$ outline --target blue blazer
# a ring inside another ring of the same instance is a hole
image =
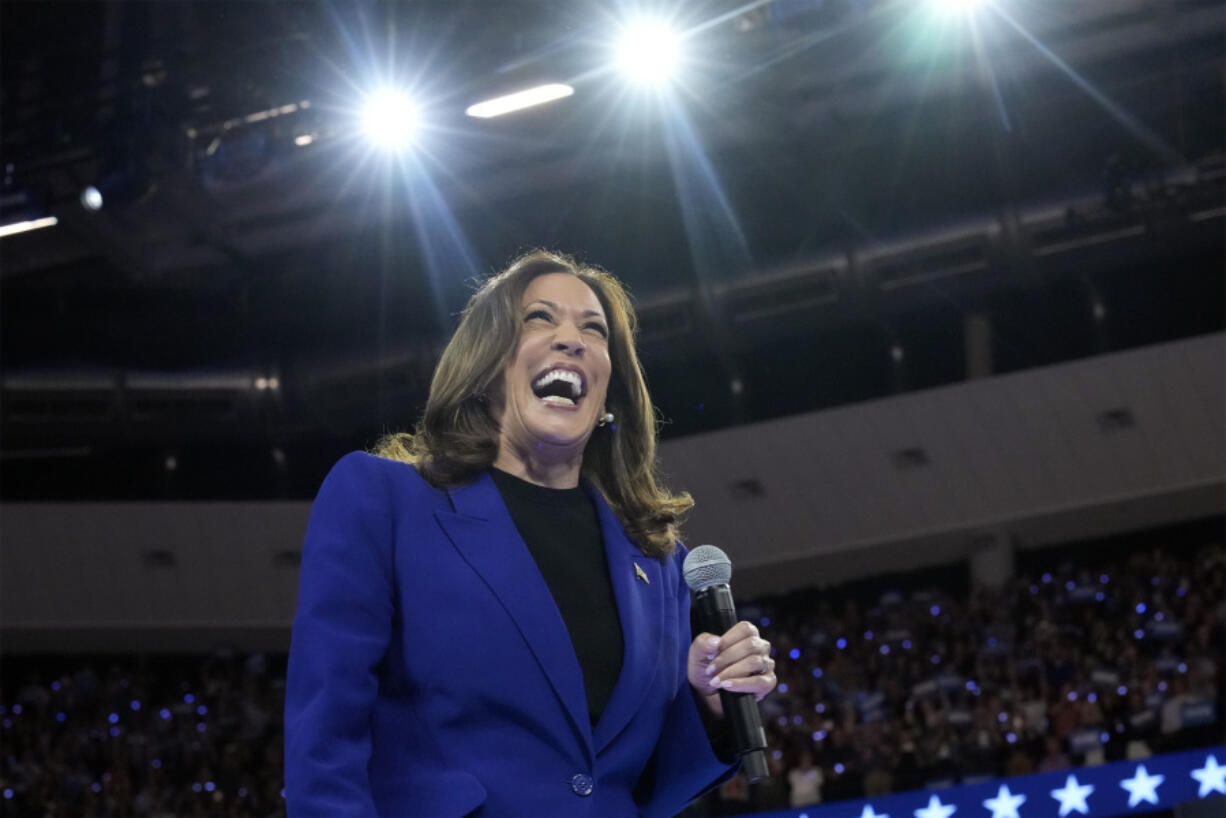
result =
[[[685,549],[662,561],[646,557],[627,537],[619,521],[597,492],[585,485],[597,507],[624,638],[624,666],[596,728],[590,724],[581,670],[564,622],[493,481],[486,473],[462,487],[440,492],[426,483],[410,465],[354,452],[340,460],[323,483],[312,511],[303,551],[297,613],[293,627],[287,678],[285,718],[285,794],[290,818],[502,816],[670,816],[735,771],[714,756],[684,671],[690,639],[689,596],[680,573]]]

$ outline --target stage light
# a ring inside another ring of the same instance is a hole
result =
[[[978,9],[986,4],[987,0],[929,0],[930,7],[940,14],[947,16],[968,15],[975,13]]]
[[[477,118],[491,118],[570,96],[575,92],[571,86],[563,84],[546,84],[477,103],[466,108],[466,115]]]
[[[83,208],[94,213],[102,208],[104,201],[101,191],[93,185],[89,185],[83,189],[80,195],[80,202]]]
[[[372,143],[385,150],[399,150],[408,147],[413,141],[420,123],[417,108],[407,93],[393,90],[381,90],[371,95],[366,102],[362,116],[363,129]]]
[[[47,217],[22,221],[8,224],[0,225],[0,237],[3,237],[38,229],[54,226],[58,223],[58,219],[52,215]]]
[[[653,87],[662,86],[674,77],[682,58],[680,36],[662,21],[642,20],[630,24],[624,30],[616,50],[616,62],[621,71],[632,80],[641,85]]]

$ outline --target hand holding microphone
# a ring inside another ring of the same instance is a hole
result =
[[[693,612],[701,632],[694,640],[689,651],[688,678],[694,689],[704,696],[713,710],[729,720],[736,754],[742,758],[744,772],[750,782],[766,778],[768,774],[765,756],[766,741],[756,703],[776,686],[774,660],[770,658],[770,644],[759,636],[757,628],[747,621],[737,622],[730,589],[731,563],[722,550],[703,544],[689,553],[683,567],[684,578],[692,593]]]

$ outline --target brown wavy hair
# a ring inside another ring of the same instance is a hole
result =
[[[649,556],[662,559],[672,554],[683,518],[694,502],[688,493],[674,495],[660,484],[656,451],[657,421],[635,346],[636,317],[626,290],[612,274],[554,251],[534,250],[514,260],[507,269],[487,280],[469,300],[458,328],[442,354],[432,380],[425,410],[413,433],[394,433],[381,439],[373,454],[413,464],[428,483],[442,489],[468,482],[494,463],[499,443],[499,427],[490,415],[488,396],[518,345],[522,294],[532,279],[547,273],[564,273],[576,276],[594,291],[605,312],[610,328],[609,347],[612,369],[606,405],[616,418],[615,426],[595,430],[585,447],[581,474],[598,489],[622,522],[629,536]]]

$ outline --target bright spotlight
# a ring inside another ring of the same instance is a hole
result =
[[[478,118],[491,118],[570,96],[574,93],[573,87],[563,84],[548,84],[484,101],[470,106],[465,110],[468,116]]]
[[[970,15],[986,4],[988,0],[929,0],[929,5],[940,14],[947,16]]]
[[[663,22],[644,20],[627,26],[617,47],[616,60],[619,67],[628,77],[637,83],[649,86],[661,86],[673,78],[681,59],[681,44],[679,35]]]
[[[380,148],[391,150],[403,149],[412,143],[419,125],[418,112],[411,98],[406,93],[390,90],[375,92],[367,101],[362,116],[363,127],[369,139]]]
[[[104,200],[101,191],[93,185],[89,185],[83,189],[80,195],[80,202],[83,208],[92,212],[98,211],[102,208]]]

